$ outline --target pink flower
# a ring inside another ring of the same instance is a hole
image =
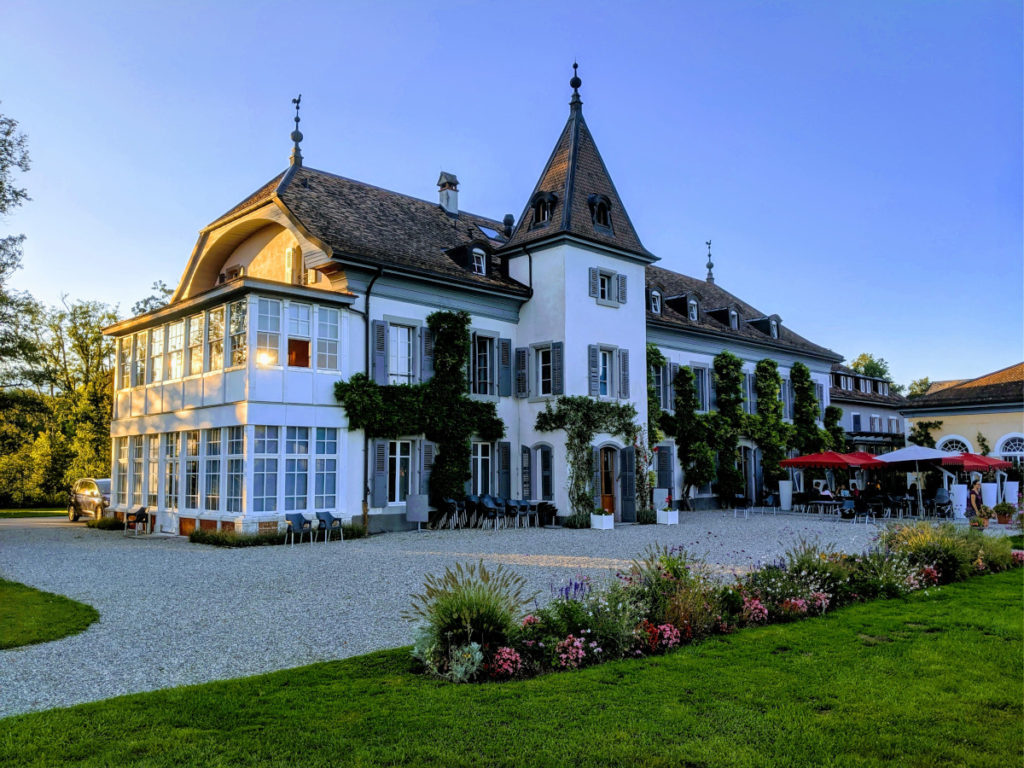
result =
[[[578,668],[586,655],[582,638],[577,638],[570,634],[564,640],[559,642],[556,647],[556,657],[561,668],[573,669]]]
[[[922,583],[934,585],[939,583],[939,571],[933,566],[929,565],[921,569],[920,576]]]
[[[509,647],[500,647],[494,656],[491,666],[491,676],[495,678],[511,678],[521,670],[522,664],[521,658],[517,651]]]
[[[766,622],[768,617],[768,611],[758,598],[745,597],[743,601],[743,611],[746,618],[749,622],[754,624]]]
[[[540,621],[537,617],[531,614],[526,616],[522,621],[522,626],[525,627],[539,623]]]
[[[815,592],[811,594],[811,603],[816,611],[820,614],[823,614],[827,609],[830,603],[830,595],[822,592]]]
[[[1016,566],[1020,566],[1024,565],[1024,550],[1012,550],[1011,554],[1013,563]]]
[[[808,608],[807,602],[801,598],[789,598],[784,600],[780,607],[785,612],[794,615],[806,615]]]

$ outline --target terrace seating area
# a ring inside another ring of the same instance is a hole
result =
[[[953,519],[952,502],[946,489],[939,489],[932,498],[924,500],[924,507],[920,508],[916,496],[882,493],[872,495],[846,496],[831,496],[813,492],[792,494],[792,512],[823,518],[837,518],[855,523],[862,520],[866,523],[880,520],[927,519]]]
[[[496,497],[489,494],[476,495],[472,494],[461,499],[443,498],[440,510],[441,515],[434,527],[451,529],[462,528],[509,528],[530,527],[531,521],[535,527],[553,524],[556,510],[549,502]]]

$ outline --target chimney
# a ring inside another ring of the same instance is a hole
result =
[[[448,213],[454,215],[458,215],[458,180],[455,175],[447,172],[441,172],[440,176],[437,183],[439,188],[439,199],[441,207]]]
[[[503,232],[506,239],[510,238],[513,230],[514,221],[515,221],[514,217],[510,212],[503,217]]]

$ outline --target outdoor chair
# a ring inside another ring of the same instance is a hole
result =
[[[125,513],[124,518],[124,531],[123,535],[126,536],[130,525],[137,537],[139,530],[141,526],[144,531],[148,528],[149,522],[149,515],[146,507],[139,507],[133,511]]]
[[[294,543],[295,533],[299,534],[300,543],[301,543],[303,534],[308,533],[310,537],[310,543],[313,544],[313,534],[312,523],[300,512],[286,514],[287,526],[286,541],[290,535],[290,543],[293,548]]]
[[[476,527],[480,522],[481,511],[480,502],[480,497],[477,495],[467,495],[464,502],[467,516],[467,527]]]
[[[953,509],[953,504],[948,492],[945,488],[938,488],[932,501],[932,508],[936,517],[952,517]]]
[[[499,524],[499,520],[502,516],[503,506],[500,510],[498,505],[492,497],[488,494],[484,494],[479,497],[478,508],[483,519],[494,521],[494,529],[497,530]]]
[[[518,505],[514,500],[507,498],[503,498],[497,497],[494,501],[504,513],[504,524],[507,526],[514,524],[518,527]]]
[[[442,503],[445,516],[441,522],[444,523],[446,518],[449,528],[454,529],[465,524],[466,502],[457,500],[453,498],[443,498]]]
[[[762,500],[760,507],[762,515],[766,514],[766,510],[771,510],[774,516],[777,514],[779,503],[777,495],[774,493],[768,493]]]
[[[516,527],[520,527],[520,521],[522,521],[524,527],[529,527],[530,505],[524,500],[508,499],[507,506],[515,511],[516,519]]]
[[[538,516],[538,526],[554,525],[556,521],[558,512],[557,507],[550,502],[546,501],[541,501],[536,504]]]
[[[342,518],[328,511],[319,511],[315,514],[318,521],[317,533],[324,530],[324,543],[327,543],[333,530],[337,530],[339,537],[339,542],[343,540]]]
[[[843,500],[842,504],[838,510],[838,516],[842,519],[850,519],[854,524],[857,518],[856,503],[854,499]],[[866,516],[866,509],[864,513]]]
[[[752,500],[741,494],[736,494],[734,502],[734,519],[742,510],[744,518],[748,517],[752,508]]]

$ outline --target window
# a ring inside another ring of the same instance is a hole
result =
[[[242,506],[244,483],[244,465],[245,441],[244,426],[234,426],[227,429],[227,457],[226,508],[228,512],[238,513],[242,511]]]
[[[788,419],[793,419],[793,403],[791,383],[789,379],[782,379],[779,396],[783,404],[783,418]]]
[[[291,303],[288,307],[288,366],[310,368],[311,326],[311,307],[306,304]]]
[[[181,437],[180,433],[173,432],[164,434],[164,466],[165,470],[164,487],[164,508],[172,511],[177,511],[178,507],[180,452],[180,445]]]
[[[861,432],[862,424],[862,419],[860,414],[854,413],[852,416],[851,427],[851,431],[856,432]]]
[[[167,362],[166,379],[171,380],[181,378],[183,374],[184,338],[185,329],[183,320],[167,325]]]
[[[709,405],[708,374],[708,369],[701,367],[693,367],[692,369],[694,376],[694,383],[697,394],[698,409],[702,411],[709,411]]]
[[[853,391],[853,378],[848,375],[840,375],[840,388],[844,390]]]
[[[258,512],[277,511],[277,488],[279,437],[279,426],[255,426],[254,431],[254,459],[253,510]]]
[[[472,374],[471,383],[471,393],[484,395],[495,394],[494,353],[495,340],[491,337],[473,334],[471,369]]]
[[[486,274],[486,255],[482,249],[473,249],[471,253],[472,263],[472,270],[475,274],[484,275]]]
[[[770,334],[772,339],[778,339],[779,335],[779,331],[778,322],[775,320],[770,320]]]
[[[540,446],[537,450],[537,460],[540,476],[540,488],[542,500],[553,500],[553,481],[552,474],[553,470],[552,453],[552,449],[548,446]]]
[[[825,417],[825,408],[826,408],[824,396],[824,386],[819,383],[814,383],[815,398],[818,405],[818,410],[819,412],[818,419],[823,422]]]
[[[552,352],[551,347],[543,347],[536,350],[537,386],[537,391],[540,396],[547,396],[553,394],[552,380]]]
[[[143,505],[143,481],[144,475],[143,436],[139,435],[130,437],[130,456],[132,465],[131,470],[132,504],[138,506]]]
[[[611,228],[610,213],[608,205],[602,202],[596,206],[594,216],[594,222],[598,227]]]
[[[937,446],[939,450],[960,453],[969,452],[969,448],[965,442],[956,438],[948,438]]]
[[[186,446],[185,475],[185,508],[189,510],[199,510],[199,465],[200,433],[197,429],[185,432]]]
[[[309,428],[305,427],[286,427],[285,489],[285,508],[288,511],[307,509],[308,479]]]
[[[404,503],[409,493],[411,466],[411,441],[390,441],[388,445],[388,504]]]
[[[599,274],[598,281],[598,298],[604,300],[611,300],[612,282],[611,276],[607,274]]]
[[[999,450],[999,455],[1003,460],[1011,462],[1019,467],[1024,461],[1024,437],[1016,436],[1011,436],[1004,440]]]
[[[589,279],[589,295],[594,298],[601,304],[607,306],[613,306],[626,303],[627,293],[627,275],[596,267],[590,267],[588,271]]]
[[[599,351],[599,375],[598,394],[601,396],[608,396],[612,391],[612,351],[603,349]]]
[[[734,330],[738,330],[738,313],[734,310],[729,310],[729,325],[730,329]]]
[[[143,386],[146,382],[147,338],[147,332],[140,332],[135,335],[134,340],[134,363],[132,371],[132,386]]]
[[[201,313],[188,318],[188,355],[189,359],[188,368],[189,375],[195,375],[203,373],[204,323],[204,317]]]
[[[334,509],[337,504],[337,468],[338,430],[334,428],[316,428],[316,445],[314,501],[314,509]]]
[[[869,419],[870,427],[870,432],[881,432],[881,417],[876,415],[871,415]]]
[[[327,370],[337,370],[339,366],[339,332],[340,314],[338,310],[319,306],[317,314],[318,319],[317,336],[317,368]]]
[[[868,379],[861,378],[859,384],[860,382],[860,391],[866,393],[871,393],[871,383]]]
[[[388,348],[389,358],[388,362],[389,384],[407,384],[412,383],[414,370],[413,365],[413,327],[388,324],[387,328],[388,336]]]
[[[208,511],[220,511],[221,447],[221,430],[217,428],[205,430],[206,450],[204,488],[204,509]]]
[[[898,417],[888,417],[888,432],[891,434],[897,434],[900,432],[899,425],[899,421]]]
[[[224,307],[219,307],[208,312],[207,335],[207,370],[212,371],[222,370],[224,363]]]
[[[688,319],[692,322],[697,322],[698,318],[698,305],[697,301],[693,299],[689,299],[687,303],[688,311]]]
[[[492,459],[492,447],[489,443],[473,442],[472,447],[471,461],[472,481],[471,487],[474,494],[478,495],[490,493],[490,483]]]
[[[656,291],[651,291],[650,298],[650,311],[655,314],[661,314],[662,297],[660,292]]]
[[[539,192],[531,199],[531,206],[533,214],[533,222],[532,226],[543,226],[550,220],[557,200],[557,195],[550,192]]]
[[[128,505],[128,473],[129,469],[128,460],[128,438],[124,437],[120,437],[115,439],[116,459],[116,492],[115,501],[117,505],[124,507]]]
[[[159,478],[160,456],[160,434],[152,434],[147,436],[147,486],[146,505],[155,509],[159,506]]]
[[[127,336],[118,339],[118,388],[122,389],[131,386],[130,377],[132,358],[132,336]]]
[[[148,381],[151,383],[156,383],[163,380],[164,342],[164,327],[158,327],[151,330],[149,334],[149,362]]]
[[[245,365],[247,360],[247,305],[243,299],[229,304],[229,327],[231,347],[231,366]]]
[[[265,366],[279,365],[280,359],[279,351],[280,347],[281,301],[259,298],[258,302],[257,315],[257,352],[256,361],[258,365]]]

